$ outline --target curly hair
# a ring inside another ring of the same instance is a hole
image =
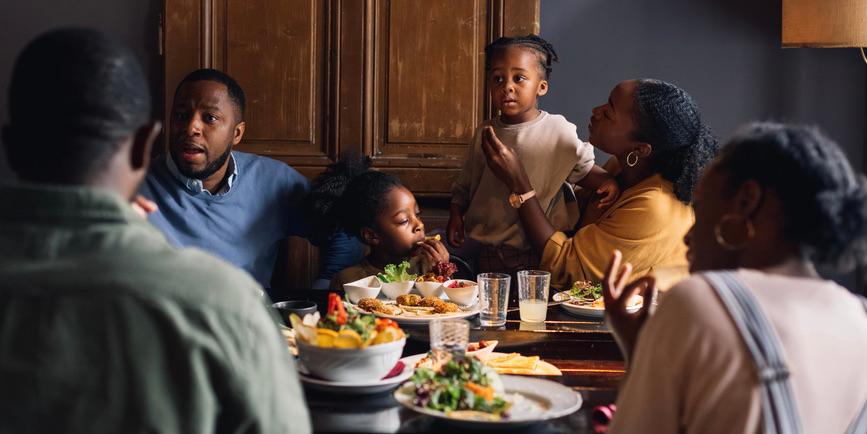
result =
[[[675,195],[681,201],[688,204],[692,199],[693,190],[703,169],[714,157],[718,150],[718,143],[711,130],[701,119],[699,108],[693,99],[687,92],[673,84],[663,81],[651,79],[638,79],[634,98],[637,108],[637,128],[634,134],[635,139],[650,144],[653,149],[653,161],[664,179],[672,182]]]
[[[552,45],[537,35],[533,34],[529,34],[525,36],[511,37],[500,37],[485,47],[485,70],[490,72],[491,68],[492,59],[496,52],[509,46],[519,46],[527,48],[535,52],[538,58],[540,68],[543,73],[543,78],[547,80],[551,75],[553,62],[557,62],[559,59]]]
[[[313,181],[310,193],[308,194],[306,207],[314,234],[321,236],[329,234],[340,228],[359,238],[363,227],[375,227],[376,219],[384,210],[387,204],[384,198],[393,188],[401,187],[402,183],[396,176],[371,169],[372,160],[368,157],[360,158],[347,154],[328,166],[325,171]]]
[[[843,271],[864,260],[867,249],[867,179],[853,170],[839,146],[815,127],[765,122],[755,122],[742,127],[727,143],[714,166],[714,170],[720,170],[727,175],[726,194],[733,195],[744,182],[751,180],[776,193],[781,200],[785,217],[783,227],[786,238],[798,244],[805,258],[822,265],[836,266]]]

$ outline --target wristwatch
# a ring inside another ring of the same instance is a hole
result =
[[[521,207],[525,202],[536,195],[535,190],[530,190],[529,192],[522,194],[513,193],[509,195],[509,202],[512,207],[517,209]]]

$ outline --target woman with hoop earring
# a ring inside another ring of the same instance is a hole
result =
[[[582,215],[573,238],[554,230],[537,201],[533,197],[520,205],[519,213],[526,236],[541,257],[540,268],[551,272],[551,286],[567,288],[576,280],[601,281],[612,250],[619,248],[634,266],[634,273],[641,276],[655,269],[680,269],[680,275],[668,274],[671,280],[686,277],[686,266],[684,236],[693,222],[693,212],[690,206],[693,188],[702,169],[717,152],[717,142],[701,119],[698,107],[690,95],[673,84],[651,79],[621,81],[611,92],[607,102],[593,109],[589,127],[589,141],[597,148],[613,156],[605,169],[615,174],[622,193],[609,208],[600,209],[593,200],[582,208]],[[533,190],[518,156],[501,142],[491,131],[486,131],[483,146],[490,170],[518,196]]]
[[[867,300],[820,276],[815,269],[820,265],[841,271],[867,262],[867,185],[864,177],[854,171],[837,145],[814,128],[770,123],[756,123],[739,130],[704,173],[696,189],[694,203],[696,221],[686,238],[691,277],[670,288],[654,313],[647,306],[631,314],[624,303],[634,292],[653,298],[653,277],[642,277],[632,283],[628,264],[621,265],[622,256],[615,252],[603,282],[606,316],[627,361],[628,376],[620,391],[609,433],[651,432],[656,433],[867,433]]]

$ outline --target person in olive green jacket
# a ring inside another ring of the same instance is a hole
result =
[[[260,287],[248,274],[199,250],[174,248],[129,205],[147,171],[151,148],[161,126],[150,119],[151,103],[144,75],[129,50],[88,29],[50,31],[29,44],[15,62],[9,96],[9,122],[2,131],[9,162],[22,183],[0,189],[0,433],[129,432],[192,433],[307,433],[312,429],[294,364]]]

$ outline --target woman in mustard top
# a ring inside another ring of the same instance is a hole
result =
[[[540,268],[552,272],[552,286],[567,287],[575,280],[600,281],[614,249],[618,249],[633,266],[635,275],[640,276],[654,269],[667,268],[686,271],[686,247],[682,239],[693,223],[694,217],[690,204],[693,188],[702,169],[714,156],[718,148],[716,140],[701,119],[697,105],[689,94],[672,84],[658,80],[640,79],[621,82],[612,90],[606,103],[593,109],[589,127],[589,141],[596,147],[614,157],[610,163],[622,193],[608,209],[599,208],[594,199],[585,207],[575,235],[569,239],[564,233],[555,231],[535,197],[523,201],[518,198],[533,190],[519,157],[510,149],[502,144],[491,129],[486,130],[483,148],[491,171],[510,188],[528,239],[541,256]]]

